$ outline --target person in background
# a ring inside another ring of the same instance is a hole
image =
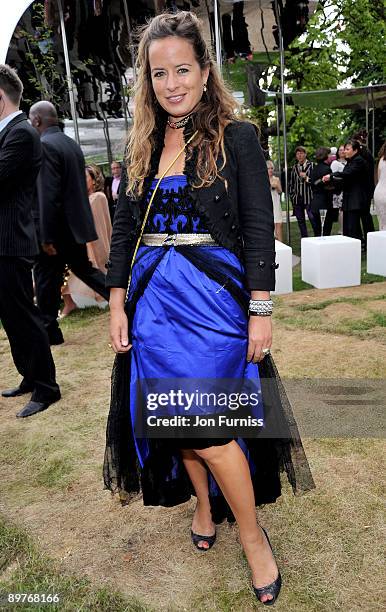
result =
[[[327,174],[321,179],[325,182],[329,182],[332,177],[341,177],[343,180],[343,200],[342,204],[343,214],[343,235],[364,241],[361,228],[361,214],[368,204],[368,185],[367,166],[365,161],[360,154],[361,147],[359,142],[354,140],[349,140],[345,145],[345,155],[347,163],[342,172],[335,172],[331,174]]]
[[[121,172],[122,170],[120,161],[113,161],[111,165],[111,176],[105,179],[104,187],[105,193],[107,197],[111,220],[112,223],[113,221],[119,192],[119,188],[121,179]]]
[[[105,277],[100,271],[92,267],[87,255],[86,243],[97,239],[93,218],[87,193],[84,157],[79,145],[60,130],[56,108],[49,101],[41,101],[31,107],[29,116],[32,125],[41,136],[43,160],[37,183],[39,204],[39,237],[42,248],[34,269],[37,303],[42,313],[51,344],[62,344],[64,339],[57,320],[61,299],[61,290],[66,264],[82,280],[99,294],[108,300],[109,292],[105,286]]]
[[[317,164],[313,166],[310,177],[310,180],[313,192],[313,196],[311,204],[311,208],[316,222],[317,230],[316,236],[320,236],[322,228],[321,222],[320,211],[325,210],[327,211],[323,227],[323,235],[330,236],[333,222],[338,220],[338,213],[333,207],[333,201],[332,192],[327,190],[322,180],[322,177],[331,173],[331,169],[328,163],[330,149],[325,147],[321,147],[316,150],[315,157]]]
[[[352,139],[358,141],[360,144],[360,155],[364,160],[366,164],[367,172],[366,188],[367,194],[367,204],[361,211],[361,221],[363,233],[363,238],[362,245],[364,250],[366,249],[367,239],[367,233],[375,230],[374,225],[370,209],[375,187],[375,160],[368,147],[368,135],[367,130],[363,129],[353,135]]]
[[[98,238],[97,240],[87,243],[87,255],[94,268],[99,269],[103,274],[107,274],[105,265],[109,255],[112,228],[107,199],[103,191],[104,183],[104,177],[99,167],[93,164],[86,165],[86,177],[87,187],[91,209]],[[64,307],[60,317],[65,317],[78,307],[93,306],[106,307],[107,303],[105,299],[94,291],[84,283],[72,272],[71,272],[62,291]]]
[[[379,230],[386,231],[386,140],[380,149],[378,157],[377,174],[377,184],[374,193],[374,203],[379,222]]]
[[[292,169],[290,177],[289,192],[293,207],[293,212],[297,219],[301,237],[308,237],[308,232],[306,224],[305,211],[307,211],[308,216],[314,231],[315,236],[318,228],[315,222],[311,209],[312,191],[310,180],[310,176],[313,165],[307,158],[307,153],[305,147],[299,146],[295,149],[296,162]]]
[[[268,159],[267,164],[268,173],[270,181],[273,206],[274,217],[275,235],[276,239],[282,242],[283,241],[282,224],[282,216],[281,201],[280,197],[282,192],[282,189],[280,179],[274,175],[274,165],[272,161]]]
[[[6,65],[0,65],[0,270],[0,319],[9,341],[14,362],[17,370],[23,378],[17,387],[2,391],[2,397],[11,398],[33,392],[30,401],[17,413],[16,417],[27,417],[42,411],[61,398],[60,391],[55,379],[55,366],[50,349],[48,337],[40,314],[33,301],[32,265],[39,251],[32,213],[32,204],[42,156],[39,137],[29,124],[26,115],[19,110],[23,86],[16,72]]]
[[[331,162],[330,168],[332,173],[337,172],[343,172],[345,166],[347,162],[345,155],[345,148],[343,143],[337,147],[336,159]],[[339,234],[343,234],[343,214],[342,210],[343,196],[342,190],[340,193],[333,193],[333,207],[339,211],[338,214],[339,224],[340,230]]]

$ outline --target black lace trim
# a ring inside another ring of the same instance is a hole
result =
[[[207,233],[208,231],[200,215],[195,212],[188,185],[179,186],[177,190],[164,188],[160,186],[155,195],[145,228],[145,233],[157,233],[161,232],[170,233]],[[148,192],[147,199],[147,203],[152,193],[152,189]]]
[[[187,501],[193,491],[182,462],[177,441],[175,446],[168,440],[150,440],[150,454],[143,469],[139,469],[130,417],[130,370],[131,362],[130,353],[116,356],[112,374],[112,389],[110,411],[107,425],[104,467],[104,486],[114,492],[118,492],[122,503],[128,503],[131,497],[142,490],[144,505],[173,506]],[[295,494],[301,494],[315,487],[290,404],[272,357],[267,356],[259,365],[265,415],[269,414],[271,426],[281,433],[279,438],[267,438],[245,439],[252,460],[258,468],[252,478],[256,505],[275,502],[281,493],[280,472],[285,472]],[[189,249],[179,248],[180,252],[191,260],[201,270],[212,278],[226,278],[226,268],[209,255],[196,249]],[[126,307],[130,329],[135,308],[159,262],[168,249],[161,248],[132,293]],[[213,519],[217,524],[225,518],[233,522],[234,517],[224,497],[220,495],[210,498]],[[230,279],[227,288],[241,307],[244,301],[244,297],[234,281]]]

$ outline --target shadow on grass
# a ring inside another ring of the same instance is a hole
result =
[[[343,313],[336,312],[336,317],[332,319],[323,312],[328,306],[333,304],[337,306],[341,304],[362,305],[366,308],[367,304],[376,301],[384,301],[385,295],[362,298],[338,298],[335,300],[330,299],[319,303],[291,305],[284,304],[279,301],[274,315],[276,320],[278,320],[288,328],[318,332],[322,333],[355,336],[361,338],[369,338],[369,331],[372,336],[379,336],[382,329],[386,327],[386,314],[381,312],[369,312],[364,316],[356,318],[351,314],[349,318]]]

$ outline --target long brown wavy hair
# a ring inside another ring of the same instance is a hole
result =
[[[139,31],[140,39],[136,64],[137,78],[135,93],[135,109],[132,129],[129,134],[126,160],[128,175],[128,193],[142,195],[144,178],[149,174],[151,155],[156,141],[155,136],[163,110],[156,99],[152,86],[149,59],[149,46],[154,41],[169,37],[179,37],[190,42],[202,71],[209,66],[209,74],[207,82],[207,90],[203,95],[192,116],[193,129],[198,131],[197,137],[187,151],[187,156],[191,155],[193,146],[198,147],[197,167],[198,187],[212,183],[218,175],[218,171],[224,167],[226,160],[224,146],[224,128],[236,118],[235,111],[238,105],[222,79],[204,39],[201,22],[193,12],[181,11],[175,14],[164,13],[155,17]],[[216,163],[220,151],[224,160],[222,168],[218,169]]]
[[[382,159],[386,161],[386,142],[385,140],[379,151],[378,155],[378,159],[380,160]]]

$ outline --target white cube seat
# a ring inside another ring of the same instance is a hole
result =
[[[386,231],[375,231],[367,233],[367,271],[368,273],[386,276]]]
[[[361,281],[361,241],[347,236],[336,235],[323,237],[302,238],[301,243],[301,260],[302,280],[312,285],[317,288],[334,288],[360,285]]]
[[[282,242],[275,240],[276,262],[280,266],[275,270],[276,278],[275,291],[270,293],[276,295],[290,293],[293,291],[292,269],[292,248]]]

